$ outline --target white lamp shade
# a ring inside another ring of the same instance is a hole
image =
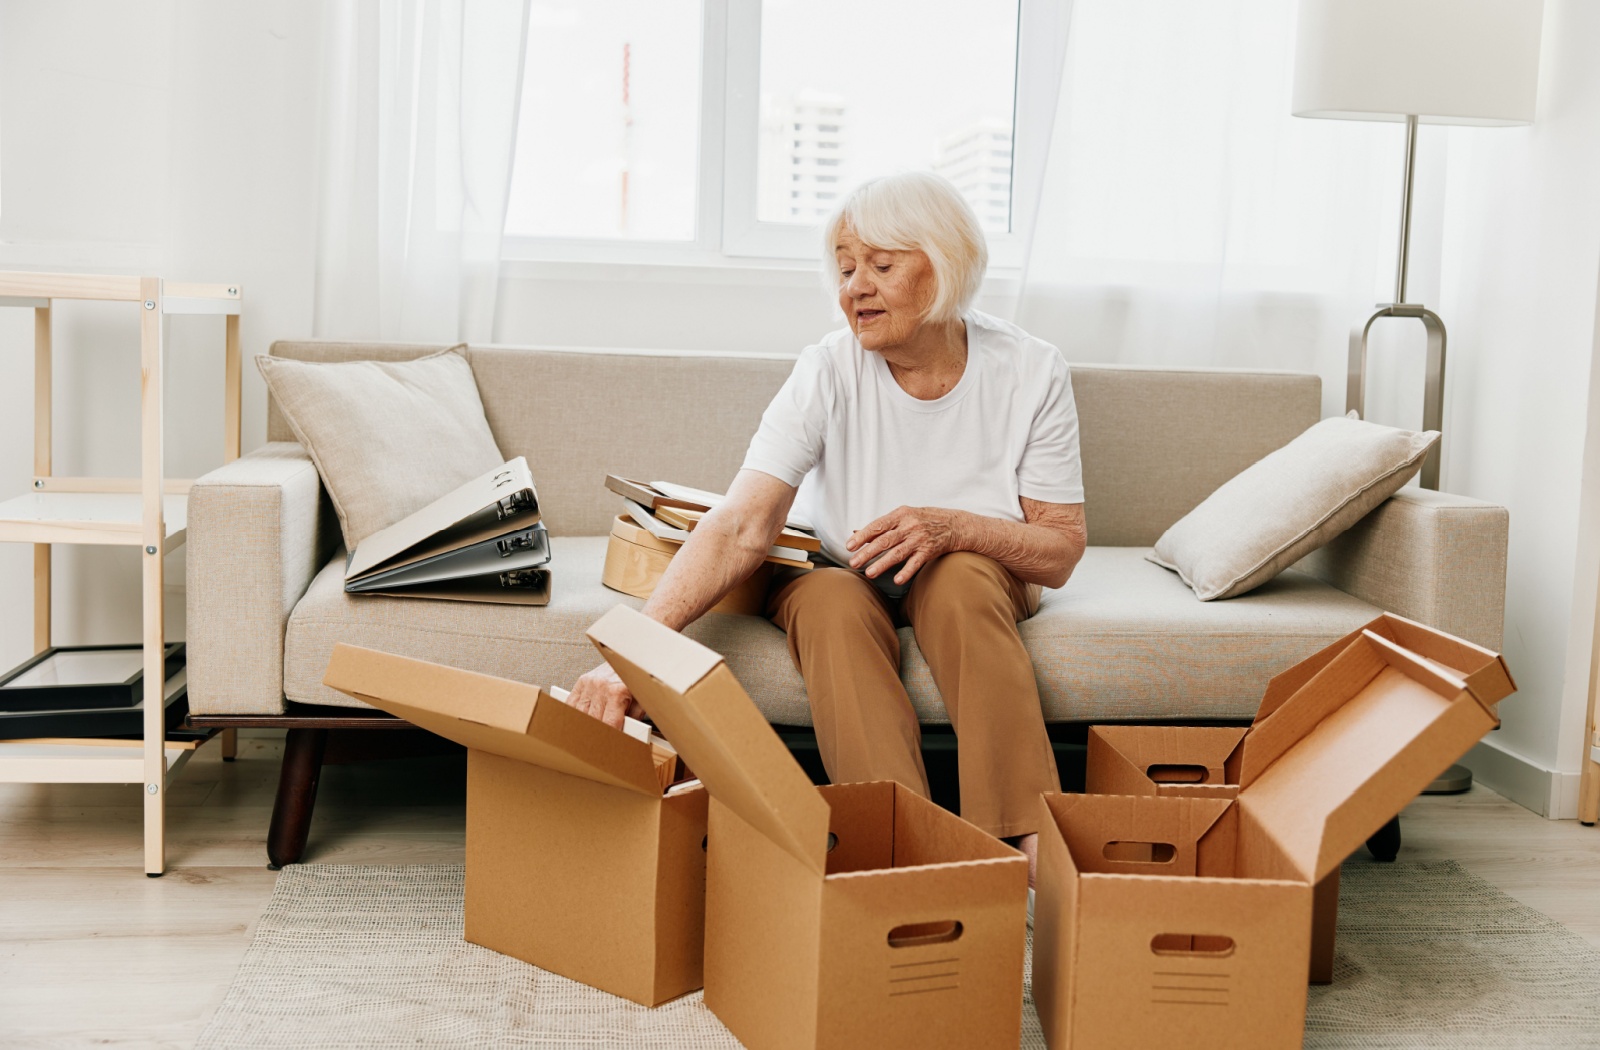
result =
[[[1295,116],[1400,121],[1413,114],[1423,123],[1500,126],[1530,123],[1534,120],[1543,0],[1300,0],[1292,109]]]

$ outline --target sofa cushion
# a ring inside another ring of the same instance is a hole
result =
[[[1270,677],[1373,618],[1379,610],[1293,569],[1249,595],[1227,603],[1199,603],[1178,577],[1144,560],[1149,548],[1090,547],[1066,588],[1045,592],[1039,612],[1021,628],[1034,659],[1047,719],[1053,722],[1250,718]],[[643,603],[599,584],[605,537],[557,537],[552,540],[553,593],[550,605],[542,608],[347,595],[342,588],[342,555],[322,570],[290,618],[286,644],[285,693],[291,701],[360,707],[359,702],[320,685],[333,645],[342,641],[528,682],[566,686],[600,660],[583,631],[619,601],[638,607]],[[724,655],[744,686],[774,724],[810,725],[809,710],[782,631],[758,617],[709,614],[686,632]],[[901,631],[903,677],[920,718],[929,723],[948,722],[928,669],[908,628]]]
[[[346,545],[352,548],[367,536],[419,510],[437,498],[504,462],[487,422],[473,371],[461,347],[406,362],[352,361],[336,363],[310,363],[259,355],[256,363],[299,440],[313,460],[337,512]]]
[[[1246,594],[1347,530],[1404,485],[1420,469],[1423,458],[1440,436],[1438,431],[1411,432],[1360,420],[1354,414],[1322,420],[1226,482],[1156,540],[1151,560],[1178,573],[1202,602]]]

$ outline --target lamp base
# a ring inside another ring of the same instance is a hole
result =
[[[1425,430],[1442,431],[1443,401],[1447,337],[1443,323],[1437,314],[1420,304],[1402,303],[1378,304],[1376,312],[1361,326],[1351,332],[1347,380],[1347,411],[1355,411],[1359,418],[1365,418],[1365,387],[1369,335],[1374,323],[1382,318],[1413,318],[1422,322],[1427,338],[1422,423]],[[1418,481],[1423,489],[1439,489],[1440,447],[1437,442],[1425,456]]]
[[[1425,795],[1442,795],[1463,793],[1471,789],[1473,778],[1472,770],[1458,764],[1450,767],[1421,792]]]

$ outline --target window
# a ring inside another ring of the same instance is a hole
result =
[[[862,178],[902,170],[936,170],[952,181],[971,203],[990,237],[992,262],[1015,266],[1020,249],[1012,235],[1013,161],[1018,85],[1045,80],[1018,76],[1032,53],[1018,38],[1029,9],[1055,0],[876,0],[868,5],[842,0],[533,0],[505,245],[510,258],[712,262],[739,257],[813,259],[816,226]]]
[[[700,128],[702,15],[700,0],[535,0],[530,9],[517,144],[505,230],[510,237],[605,238],[692,241],[695,237]]]

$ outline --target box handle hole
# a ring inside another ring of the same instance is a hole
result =
[[[1177,855],[1176,847],[1170,843],[1114,840],[1105,844],[1102,855],[1108,860],[1129,863],[1146,863],[1163,864],[1172,862]]]
[[[1154,764],[1147,768],[1146,773],[1149,779],[1158,783],[1200,783],[1205,782],[1208,770],[1205,766],[1192,764]]]
[[[838,838],[836,834],[830,831],[827,837],[826,851],[830,853],[834,851],[838,844]]]
[[[708,835],[702,837],[701,847],[702,851],[708,851]]]
[[[890,948],[899,948],[952,942],[960,938],[964,929],[963,925],[960,921],[949,920],[939,922],[907,924],[896,927],[889,932],[887,940]]]
[[[1235,941],[1228,936],[1184,934],[1157,934],[1150,942],[1151,951],[1156,955],[1213,958],[1225,958],[1232,955],[1235,949]]]

